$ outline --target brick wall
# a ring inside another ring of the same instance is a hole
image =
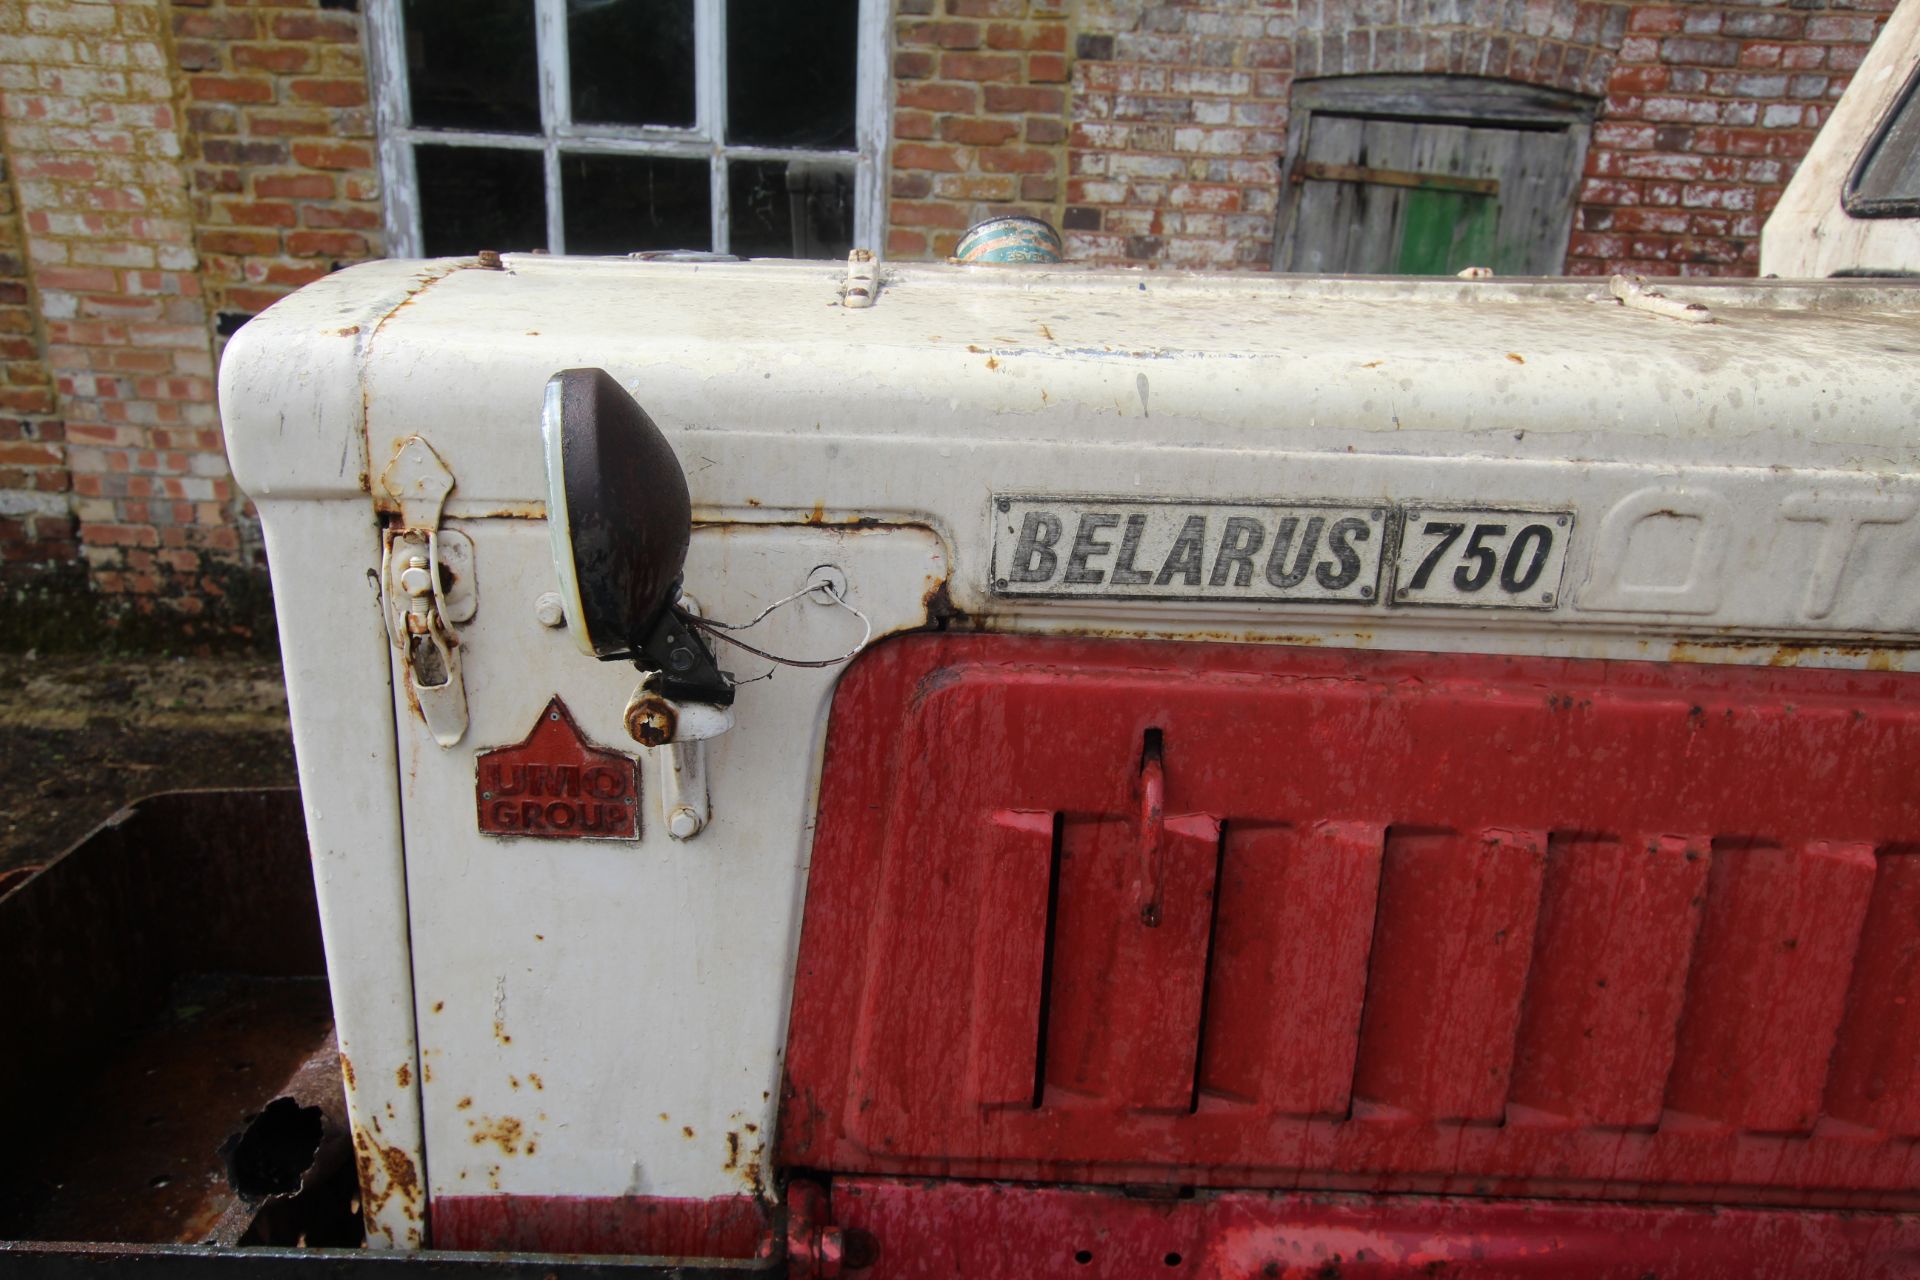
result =
[[[1295,79],[1379,72],[1484,76],[1565,90],[1594,99],[1599,109],[1567,261],[1571,273],[1752,274],[1761,224],[1893,0],[1809,0],[1741,5],[1612,3],[1607,0],[1079,0],[1066,27],[1071,86],[1063,225],[1071,258],[1103,263],[1259,270],[1270,265],[1292,89]],[[942,40],[969,40],[980,0],[901,0],[896,59],[902,59],[895,151],[895,193],[929,191],[932,161],[966,176],[978,157],[917,150],[918,133],[942,127],[937,111],[966,112],[972,100],[940,73]],[[896,200],[888,244],[895,256],[937,255],[952,243],[952,229],[998,206],[915,199]],[[925,219],[950,229],[944,237],[925,234]]]
[[[64,428],[55,411],[55,399],[28,275],[25,239],[9,165],[5,166],[4,183],[0,183],[0,587],[17,586],[69,565],[78,555],[68,495],[70,484],[66,460]],[[14,92],[19,86],[0,83],[0,92]]]
[[[183,613],[203,611],[202,553],[233,548],[231,498],[217,431],[207,319],[200,292],[161,0],[73,3],[8,3],[0,12],[9,28],[10,74],[33,81],[6,92],[5,138],[24,221],[31,274],[45,326],[46,354],[65,427],[79,540],[94,583],[105,593],[164,598]]]
[[[891,257],[948,257],[966,227],[987,217],[1020,212],[1061,223],[1067,110],[1068,26],[1064,4],[1033,0],[897,0],[891,197],[887,246]]]
[[[361,16],[346,4],[304,0],[266,6],[235,0],[169,0],[173,46],[185,97],[185,149],[193,192],[193,222],[209,306],[221,337],[282,295],[346,263],[380,255],[381,222]]]
[[[214,368],[223,336],[285,293],[345,263],[379,254],[379,212],[361,18],[351,0],[0,0],[0,75],[7,174],[0,234],[0,568],[84,563],[93,608],[174,615],[200,634],[260,625],[258,559],[250,511],[228,477],[215,403]]]
[[[1877,32],[1886,4],[1869,1],[1856,7],[1646,5],[1634,9],[1610,79],[1605,106],[1595,134],[1568,259],[1569,273],[1586,274],[1628,270],[1654,274],[1755,274],[1761,226]]]

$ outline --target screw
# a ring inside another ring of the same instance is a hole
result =
[[[1556,522],[1558,526],[1563,528],[1567,526],[1568,522],[1568,518],[1564,516],[1560,516]]]
[[[695,809],[686,805],[676,805],[669,815],[667,822],[668,832],[671,838],[683,841],[691,838],[703,830],[704,822]]]
[[[1382,509],[1375,508],[1370,511],[1370,519],[1379,520],[1383,517]]]
[[[656,747],[672,742],[677,728],[677,713],[672,703],[656,695],[648,695],[636,699],[629,707],[624,721],[631,738],[645,746]]]
[[[1010,511],[1010,499],[1002,497],[996,500],[996,506],[999,511],[1004,512]]]
[[[811,571],[807,583],[808,599],[817,604],[831,606],[846,598],[848,584],[845,573],[835,565],[823,564],[814,567]]]
[[[562,600],[558,593],[547,592],[540,595],[535,602],[535,615],[540,624],[549,628],[556,628],[565,624],[566,620]]]
[[[995,589],[999,591],[1004,591],[1008,589],[1008,581],[1004,578],[995,578]]]
[[[1544,603],[1552,603],[1554,598],[1553,593],[1549,592],[1543,592],[1541,598]]]
[[[1409,593],[1409,588],[1404,586],[1397,589],[1396,595],[1400,598],[1405,598]]]
[[[684,672],[688,670],[694,665],[695,659],[693,654],[689,649],[676,647],[669,652],[669,665],[677,672]]]

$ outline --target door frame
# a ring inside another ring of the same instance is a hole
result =
[[[1315,114],[1473,126],[1567,131],[1573,143],[1573,195],[1557,218],[1554,233],[1561,244],[1563,264],[1593,124],[1601,104],[1598,99],[1548,87],[1478,77],[1394,73],[1345,76],[1297,81],[1293,86],[1286,150],[1282,160],[1272,259],[1272,270],[1285,273],[1293,256],[1297,212],[1302,191],[1298,176]]]

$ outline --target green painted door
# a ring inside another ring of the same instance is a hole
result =
[[[1575,180],[1576,140],[1568,128],[1522,127],[1315,113],[1308,120],[1303,153],[1293,164],[1292,216],[1282,260],[1287,270],[1335,274],[1454,274],[1467,267],[1487,267],[1502,275],[1557,275],[1564,265],[1566,216]]]

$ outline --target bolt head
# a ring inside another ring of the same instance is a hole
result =
[[[556,628],[564,625],[566,621],[563,603],[558,593],[548,592],[540,595],[535,602],[535,616],[541,625],[550,628]]]
[[[674,807],[667,820],[668,833],[674,840],[687,840],[698,834],[704,825],[700,815],[691,807],[684,805]]]

